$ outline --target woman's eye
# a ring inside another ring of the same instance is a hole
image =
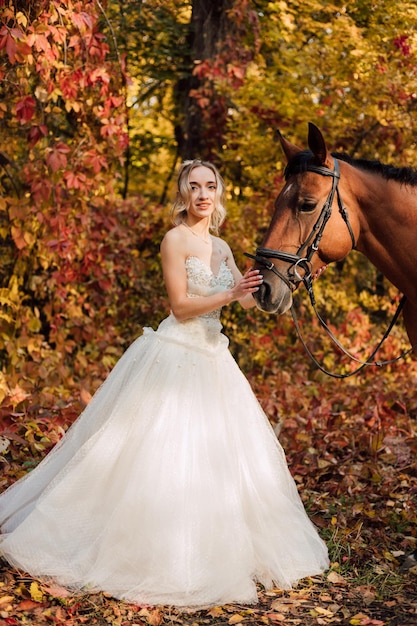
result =
[[[302,212],[310,212],[314,211],[317,205],[315,204],[317,203],[310,202],[304,201],[306,202],[302,202],[299,206],[299,211]]]

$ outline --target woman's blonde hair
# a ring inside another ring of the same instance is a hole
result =
[[[196,159],[192,160],[187,160],[182,163],[179,169],[178,178],[178,189],[176,198],[170,212],[173,223],[177,226],[186,220],[187,212],[191,204],[191,187],[189,183],[189,177],[192,170],[198,167],[205,167],[211,170],[214,174],[216,183],[215,208],[211,216],[210,225],[210,229],[216,234],[218,234],[219,229],[226,216],[226,210],[224,206],[225,200],[225,185],[224,181],[217,169],[212,163]]]

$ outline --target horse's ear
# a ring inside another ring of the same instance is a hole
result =
[[[301,149],[291,143],[282,136],[281,132],[277,129],[276,128],[276,132],[278,136],[281,146],[288,161],[290,161],[292,157],[294,157],[297,153],[301,151]]]
[[[321,165],[329,165],[330,161],[330,154],[327,148],[325,141],[321,132],[317,126],[309,121],[308,128],[308,144],[311,151],[314,155]]]

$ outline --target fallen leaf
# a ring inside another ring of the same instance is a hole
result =
[[[290,607],[288,603],[284,603],[284,602],[280,600],[275,600],[271,605],[271,609],[274,611],[285,613],[289,611]]]
[[[152,611],[151,610],[147,619],[149,624],[152,626],[160,626],[163,620],[163,614],[161,610],[160,609],[156,609]]]
[[[30,593],[32,600],[39,603],[43,601],[43,594],[37,582],[32,582],[30,586]]]
[[[323,602],[332,602],[333,600],[333,598],[328,594],[324,593],[320,595],[319,600]]]
[[[366,606],[367,606],[373,603],[375,599],[376,595],[375,588],[370,586],[359,586],[355,588],[355,592],[360,594],[361,599]]]
[[[286,620],[287,618],[283,614],[279,613],[267,613],[267,615],[266,615],[270,621],[275,622],[282,622]]]
[[[224,614],[222,607],[216,606],[218,607],[214,607],[207,612],[207,615],[214,618],[217,617],[218,617]]]
[[[315,606],[314,609],[319,615],[321,615],[329,617],[333,616],[334,613],[330,610],[319,606]]]
[[[26,599],[21,601],[16,608],[16,610],[20,611],[24,611],[33,609],[34,608],[39,607],[39,603],[35,601],[30,599]]]
[[[71,595],[69,591],[65,588],[58,585],[48,586],[44,586],[43,584],[42,589],[42,590],[49,595],[55,598],[65,598]]]
[[[327,579],[328,581],[336,585],[346,585],[347,581],[341,575],[334,571],[332,571],[328,574]]]
[[[85,406],[88,405],[91,400],[92,396],[90,392],[84,388],[82,388],[80,392],[80,397],[82,402]]]
[[[351,618],[349,624],[353,626],[384,626],[384,622],[380,620],[375,620],[362,613],[358,613]]]

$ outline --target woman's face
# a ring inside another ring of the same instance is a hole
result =
[[[191,188],[191,201],[188,213],[198,218],[210,218],[215,209],[215,202],[217,185],[215,175],[212,170],[204,166],[199,166],[190,171],[189,178],[189,184]]]

